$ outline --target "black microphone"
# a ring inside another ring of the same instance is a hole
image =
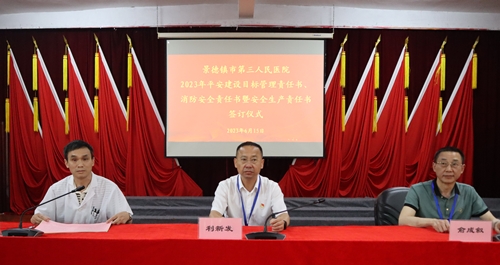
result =
[[[36,208],[50,202],[55,200],[72,193],[83,190],[86,186],[79,186],[69,192],[52,199],[35,206],[29,208],[23,211],[20,218],[19,228],[15,228],[4,230],[2,232],[2,236],[21,236],[34,237],[38,236],[43,235],[44,232],[36,229],[30,228],[22,228],[22,223],[24,214],[28,211]]]
[[[246,238],[249,239],[264,239],[283,240],[285,237],[285,235],[274,232],[268,232],[267,229],[267,225],[268,221],[272,218],[276,218],[276,215],[285,212],[289,211],[288,212],[307,206],[309,206],[325,202],[325,198],[321,198],[316,200],[311,203],[292,208],[272,213],[272,214],[268,216],[265,222],[264,227],[264,231],[262,232],[255,232],[247,234],[246,233]]]

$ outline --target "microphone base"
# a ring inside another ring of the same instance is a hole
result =
[[[285,237],[285,235],[277,233],[269,232],[252,232],[254,233],[249,233],[244,236],[249,240],[283,240]]]
[[[24,228],[12,228],[14,229],[10,229],[4,230],[2,232],[2,236],[11,236],[30,237],[35,237],[40,236],[44,234],[44,232],[36,229]]]

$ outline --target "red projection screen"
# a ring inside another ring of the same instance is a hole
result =
[[[324,121],[324,40],[284,39],[167,39],[167,61],[166,153],[166,157],[233,157],[238,144],[245,141],[253,141],[262,145],[266,157],[323,157]]]

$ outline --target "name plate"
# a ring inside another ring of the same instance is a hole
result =
[[[492,221],[460,220],[450,220],[449,240],[452,241],[477,242],[491,242],[492,238]]]
[[[242,240],[242,218],[208,218],[200,217],[198,222],[199,228],[199,239],[231,239]]]

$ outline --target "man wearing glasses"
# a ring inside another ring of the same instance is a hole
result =
[[[282,191],[277,183],[259,174],[264,165],[263,152],[259,144],[252,142],[243,142],[236,149],[236,158],[234,158],[234,165],[238,172],[238,174],[220,182],[215,192],[215,196],[209,217],[223,217],[242,218],[243,225],[248,226],[263,226],[268,216],[275,212],[286,211],[286,207]],[[278,232],[284,230],[290,222],[288,213],[284,212],[271,219],[270,223],[272,230]]]
[[[463,152],[459,149],[454,147],[444,147],[437,151],[434,157],[433,169],[436,175],[436,179],[416,184],[411,187],[406,197],[404,205],[399,217],[399,225],[407,225],[417,227],[427,227],[432,226],[437,232],[445,232],[449,230],[450,225],[449,221],[453,219],[471,219],[471,217],[478,217],[483,220],[491,221],[496,232],[500,234],[500,221],[494,217],[482,199],[472,186],[457,182],[465,168]]]

